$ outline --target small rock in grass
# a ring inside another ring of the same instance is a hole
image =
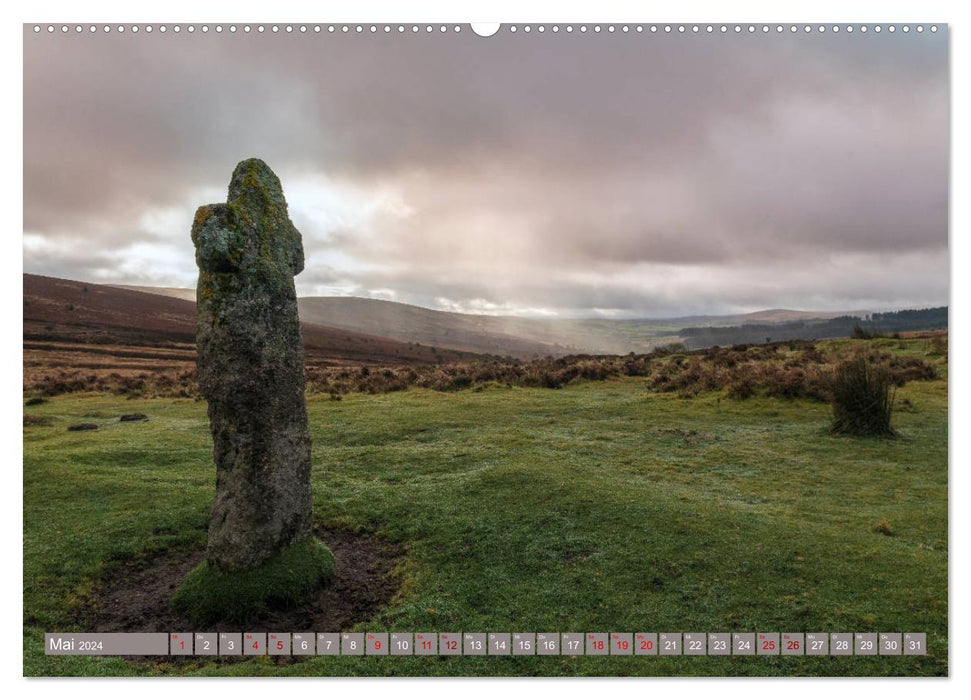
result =
[[[80,424],[75,424],[68,427],[68,431],[78,431],[95,430],[99,427],[97,424],[89,423],[78,423]]]
[[[141,413],[133,413],[131,414],[125,414],[120,417],[120,422],[140,421],[144,421],[148,420],[148,415]]]

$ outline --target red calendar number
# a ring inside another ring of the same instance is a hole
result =
[[[642,650],[653,650],[653,642],[649,640],[642,640],[640,648]]]
[[[626,651],[629,647],[629,643],[625,640],[621,640],[619,641],[618,642],[618,646],[619,650],[624,651]]]
[[[604,645],[603,641],[599,640],[595,640],[594,642],[593,640],[593,648],[596,650],[602,650],[604,649]]]
[[[790,640],[787,644],[787,650],[800,650],[799,640]]]
[[[771,640],[766,640],[764,641],[763,642],[763,650],[774,650],[775,648],[775,642]]]
[[[457,650],[457,640],[450,640],[446,642],[446,648],[451,651]]]

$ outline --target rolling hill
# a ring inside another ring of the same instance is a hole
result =
[[[734,315],[696,315],[662,319],[536,319],[519,317],[467,314],[434,310],[397,302],[359,297],[300,297],[299,304],[301,318],[306,322],[408,342],[477,353],[507,355],[525,359],[548,355],[559,356],[579,353],[602,354],[646,353],[658,345],[684,340],[680,334],[682,328],[708,326],[715,327],[800,321],[868,313],[864,311],[832,312],[773,309]],[[149,293],[194,300],[195,292],[191,289],[168,287],[121,287]]]
[[[114,288],[168,296],[195,302],[196,300],[196,290],[192,288],[170,287],[160,287],[129,285],[106,285]]]
[[[113,353],[119,357],[139,356],[147,362],[153,358],[195,363],[195,302],[171,296],[28,274],[24,274],[23,327],[25,358],[33,351],[41,351],[104,356]],[[436,348],[306,322],[301,324],[308,364],[385,364],[402,365],[457,361],[478,357],[472,354]],[[92,364],[78,361],[69,364]]]

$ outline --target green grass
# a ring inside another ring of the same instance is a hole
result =
[[[325,584],[331,581],[334,575],[334,557],[328,548],[312,536],[288,547],[276,554],[257,569],[243,572],[222,572],[204,561],[192,570],[172,600],[173,608],[201,628],[216,621],[241,622],[256,614],[262,614],[274,607],[303,603],[310,599]]]
[[[58,397],[24,412],[52,419],[24,432],[24,674],[32,675],[210,674],[215,675],[549,675],[946,675],[947,671],[947,383],[914,381],[897,392],[912,404],[894,415],[900,440],[829,437],[830,406],[820,403],[759,398],[734,402],[717,393],[688,399],[648,392],[641,378],[571,384],[561,390],[499,388],[443,394],[424,390],[308,402],[314,448],[315,513],[319,521],[381,534],[406,546],[402,591],[385,611],[357,629],[404,631],[927,631],[930,656],[914,657],[363,658],[318,657],[281,667],[268,657],[225,666],[203,659],[157,666],[114,658],[48,657],[42,653],[43,632],[74,630],[75,607],[118,559],[135,560],[154,552],[202,545],[215,482],[204,403],[187,400],[129,400],[100,395]],[[151,416],[147,423],[117,423],[117,415],[137,410]],[[66,426],[82,420],[103,424],[99,431],[68,433]],[[882,519],[892,525],[893,537],[873,531]]]

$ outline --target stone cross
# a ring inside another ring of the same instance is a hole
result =
[[[207,403],[216,467],[216,492],[208,532],[208,562],[224,572],[254,569],[284,547],[311,535],[311,446],[305,400],[305,367],[293,277],[305,267],[301,235],[291,222],[279,179],[263,161],[251,158],[238,164],[233,173],[226,203],[201,206],[196,213],[191,231],[198,265],[197,310],[198,382]]]

